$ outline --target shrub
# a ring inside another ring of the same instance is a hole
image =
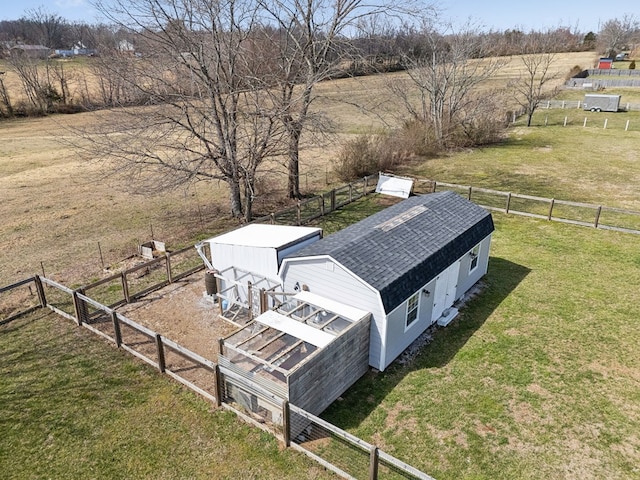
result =
[[[628,68],[631,70],[635,70],[636,69],[636,65],[635,60],[632,60],[631,63],[630,63]]]
[[[386,133],[361,135],[345,142],[341,148],[335,170],[340,180],[347,181],[376,173],[380,171],[392,171],[411,157],[407,149],[403,147],[403,139],[394,133],[384,132]]]
[[[565,81],[569,80],[575,77],[583,71],[582,67],[576,65],[570,69],[565,78]]]

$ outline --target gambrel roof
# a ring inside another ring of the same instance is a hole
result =
[[[447,191],[411,197],[296,252],[292,257],[297,258],[304,257],[329,256],[379,292],[386,311],[390,312],[470,250],[494,230],[492,218],[489,212],[453,192]]]

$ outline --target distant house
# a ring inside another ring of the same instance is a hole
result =
[[[52,53],[52,49],[42,45],[31,45],[22,44],[11,47],[11,54],[23,55],[32,58],[46,58]]]
[[[598,69],[612,69],[613,67],[613,59],[609,58],[600,58],[598,64]]]
[[[424,330],[434,323],[446,326],[456,315],[458,310],[452,306],[487,272],[491,236],[494,229],[492,218],[489,212],[452,192],[440,192],[433,194],[411,197],[401,202],[302,249],[284,259],[280,271],[284,291],[306,291],[371,313],[369,365],[380,370],[384,369],[414,341]]]
[[[118,43],[118,51],[125,53],[131,53],[133,54],[135,50],[133,43],[127,40],[120,40]]]

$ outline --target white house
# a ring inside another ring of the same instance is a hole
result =
[[[445,326],[458,312],[453,306],[487,271],[490,242],[494,226],[489,212],[452,192],[441,192],[432,194],[411,197],[340,231],[314,242],[283,259],[279,274],[285,291],[307,291],[371,313],[369,364],[382,371],[428,327],[436,322]]]

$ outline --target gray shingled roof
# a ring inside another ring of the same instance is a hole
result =
[[[380,292],[383,303],[387,312],[391,311],[467,252],[494,230],[491,213],[453,192],[446,191],[432,194],[411,197],[296,252],[292,257],[307,257],[328,255]]]

